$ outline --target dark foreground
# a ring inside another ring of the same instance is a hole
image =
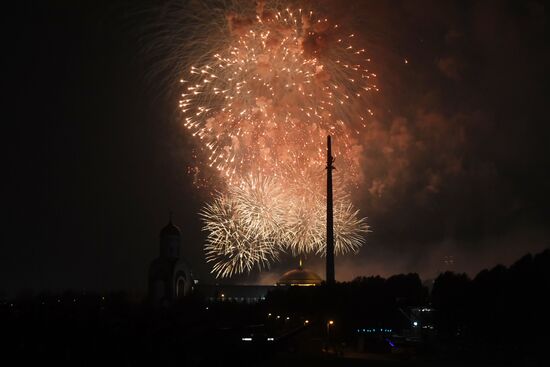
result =
[[[100,294],[83,292],[67,292],[60,294],[21,295],[15,298],[0,300],[0,364],[11,361],[18,365],[93,366],[102,365],[135,366],[174,363],[185,366],[424,366],[550,366],[550,250],[533,256],[527,255],[508,268],[501,266],[482,271],[472,280],[463,274],[443,273],[434,281],[432,289],[424,286],[416,274],[402,274],[385,279],[378,277],[361,278],[334,286],[274,288],[262,302],[250,304],[206,297],[197,292],[169,305],[155,305],[141,298],[133,298],[123,293]]]
[[[367,335],[362,332],[346,333],[340,320],[329,326],[324,318],[287,312],[279,314],[269,312],[267,303],[251,305],[227,302],[206,304],[199,299],[191,299],[168,308],[152,308],[146,304],[132,302],[122,294],[99,295],[66,293],[58,296],[45,297],[38,301],[3,304],[1,313],[2,335],[2,359],[15,361],[19,364],[38,363],[42,364],[95,366],[101,364],[125,366],[156,365],[163,363],[176,363],[186,366],[224,366],[238,364],[249,366],[499,366],[531,366],[544,365],[547,358],[542,339],[536,340],[539,336],[531,335],[535,349],[505,348],[488,343],[477,347],[467,340],[444,340],[422,336],[405,337],[394,331]]]

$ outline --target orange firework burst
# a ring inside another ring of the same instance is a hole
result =
[[[181,80],[184,89],[179,105],[184,114],[184,125],[201,143],[205,158],[204,164],[216,169],[227,185],[227,191],[206,207],[202,214],[209,234],[206,249],[208,261],[215,261],[214,272],[219,276],[228,276],[270,261],[279,250],[289,249],[294,253],[321,252],[324,246],[324,211],[322,181],[319,177],[324,167],[323,141],[328,134],[335,136],[337,142],[334,151],[339,171],[338,189],[343,193],[335,206],[336,251],[341,253],[357,250],[363,243],[367,225],[352,206],[348,192],[361,181],[359,157],[362,148],[356,137],[371,113],[367,106],[370,91],[376,90],[375,76],[369,69],[365,50],[354,45],[354,35],[344,33],[327,19],[316,19],[311,11],[283,9],[261,3],[253,11],[227,12],[225,18],[226,42],[220,45],[209,62],[191,67],[187,76]],[[235,266],[236,258],[244,264]]]

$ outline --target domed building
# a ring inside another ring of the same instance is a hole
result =
[[[166,304],[183,297],[191,293],[193,286],[193,279],[192,274],[188,265],[180,255],[181,239],[181,231],[172,222],[171,214],[169,222],[160,232],[160,246],[159,257],[152,261],[149,270],[149,275],[148,288],[149,298],[155,303]]]
[[[279,286],[317,286],[321,284],[322,280],[319,275],[312,271],[307,269],[303,269],[302,262],[300,259],[299,268],[291,270],[283,274],[281,278],[275,283]]]

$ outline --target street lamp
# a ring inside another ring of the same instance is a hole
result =
[[[327,323],[327,344],[330,340],[330,328],[334,323],[334,321],[333,320],[329,320]]]

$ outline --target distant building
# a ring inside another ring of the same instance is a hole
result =
[[[169,222],[160,232],[160,246],[159,257],[152,261],[149,268],[148,291],[150,300],[157,304],[168,304],[191,293],[193,286],[193,277],[189,267],[180,255],[181,241],[181,231],[172,222],[171,214]]]
[[[241,285],[217,284],[213,285],[205,284],[198,284],[197,289],[205,298],[208,302],[226,302],[249,303],[256,303],[265,299],[269,291],[276,289],[279,286],[316,286],[321,284],[322,280],[315,272],[302,267],[301,260],[299,267],[283,274],[276,284],[272,285]]]
[[[312,271],[307,269],[303,269],[302,262],[300,259],[299,268],[291,270],[283,274],[283,275],[277,282],[277,286],[317,286],[321,284],[322,280],[319,275]]]
[[[248,303],[256,303],[264,300],[269,291],[276,287],[273,285],[223,285],[218,284],[214,285],[202,284],[197,285],[198,290],[205,298],[209,302],[225,302]]]

